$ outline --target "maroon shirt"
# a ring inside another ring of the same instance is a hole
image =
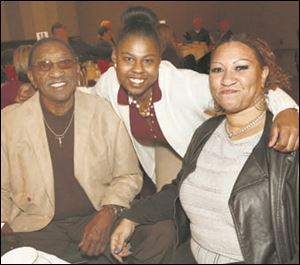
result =
[[[154,103],[160,100],[162,96],[161,90],[159,87],[157,80],[154,84],[152,92],[152,103],[150,109],[150,117],[145,118],[140,115],[139,112],[134,103],[129,104],[129,100],[127,90],[121,86],[118,93],[118,104],[125,105],[129,105],[130,121],[131,132],[134,138],[138,141],[144,143],[151,142],[168,143],[164,136],[159,125],[155,112]]]
[[[49,148],[52,164],[54,180],[55,202],[55,209],[54,220],[60,220],[71,217],[86,216],[92,214],[95,210],[90,200],[78,181],[75,177],[74,166],[74,118],[62,141],[62,145],[60,146],[58,141],[45,124],[46,132]],[[62,116],[58,117],[50,112],[41,104],[44,117],[51,128],[56,133],[61,134],[67,126],[72,116],[74,109],[74,107]]]
[[[9,80],[2,85],[1,90],[1,109],[9,105],[16,103],[15,100],[17,96],[19,88],[20,88],[23,83],[21,81],[17,80]]]

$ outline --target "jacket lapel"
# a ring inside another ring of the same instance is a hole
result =
[[[85,153],[86,146],[87,140],[89,136],[90,122],[94,114],[88,106],[83,103],[85,102],[78,94],[78,92],[75,92],[75,105],[74,122],[75,120],[74,129],[74,169],[75,177],[80,181],[84,175],[83,162],[83,157]]]
[[[31,143],[36,154],[36,161],[32,161],[34,167],[34,164],[39,167],[42,174],[40,177],[42,178],[45,184],[47,194],[53,207],[54,207],[55,203],[54,198],[54,186],[53,177],[52,164],[48,144],[45,128],[43,120],[43,116],[40,104],[38,91],[29,101],[24,104],[28,103],[28,117],[29,117],[26,130],[27,130],[29,139]]]
[[[255,244],[252,243],[260,237],[259,234],[265,231],[258,228],[257,224],[262,223],[266,223],[266,220],[269,220],[270,209],[267,208],[262,212],[260,207],[261,201],[265,201],[265,205],[268,205],[270,197],[269,198],[268,188],[269,182],[265,182],[269,178],[268,161],[268,154],[267,150],[270,128],[272,121],[271,114],[267,112],[267,117],[262,137],[245,163],[235,183],[228,202],[232,217],[235,224],[235,228],[238,236],[242,253],[246,263],[253,263],[253,253],[259,253],[264,246]]]
[[[246,161],[234,185],[231,195],[231,197],[235,195],[238,191],[254,184],[265,179],[268,175],[268,168],[267,161],[269,160],[264,157],[268,154],[265,150],[266,146],[268,146],[268,143],[270,128],[272,122],[272,118],[271,113],[267,112],[265,127],[262,136],[260,140],[249,157]]]
[[[28,106],[29,110],[27,131],[38,161],[37,165],[40,167],[42,174],[42,178],[45,184],[48,196],[53,207],[55,206],[54,191],[54,182],[52,165],[46,133],[39,98],[39,94],[38,92],[28,101],[33,101]],[[89,130],[89,126],[92,115],[93,115],[85,104],[76,91],[75,95],[74,138],[74,164],[75,176],[80,182],[80,179],[83,175],[83,169],[82,156],[85,152],[86,146],[86,139],[88,139]]]

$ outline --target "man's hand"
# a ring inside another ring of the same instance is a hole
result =
[[[5,223],[1,230],[1,234],[6,234],[13,233],[13,231],[9,224],[7,223]]]
[[[110,232],[112,225],[116,218],[114,209],[108,205],[103,207],[97,215],[89,222],[85,228],[82,239],[79,245],[82,252],[89,256],[98,256],[104,252],[109,242]]]
[[[280,112],[275,118],[271,128],[271,132],[269,144],[269,147],[272,147],[277,150],[283,152],[289,152],[297,150],[299,147],[299,115],[296,109],[287,109]]]

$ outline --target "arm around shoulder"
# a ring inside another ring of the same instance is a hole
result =
[[[267,97],[267,101],[269,110],[273,113],[274,117],[280,112],[286,109],[294,109],[298,111],[299,113],[299,107],[297,103],[283,90],[279,88],[278,88],[274,90],[269,90]]]

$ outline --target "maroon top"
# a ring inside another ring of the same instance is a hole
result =
[[[150,109],[150,116],[145,118],[140,115],[139,112],[134,103],[129,104],[128,94],[125,88],[124,89],[121,85],[118,94],[118,103],[122,105],[129,105],[130,117],[130,122],[131,132],[133,136],[137,141],[145,143],[150,142],[156,141],[162,143],[168,143],[164,136],[159,125],[155,112],[154,105],[153,103],[159,101],[162,96],[161,89],[159,88],[158,81],[156,81],[153,86],[152,95],[152,101]]]
[[[1,109],[9,105],[16,103],[15,100],[17,96],[19,88],[20,88],[23,83],[21,81],[17,80],[11,80],[4,83],[1,88]]]

